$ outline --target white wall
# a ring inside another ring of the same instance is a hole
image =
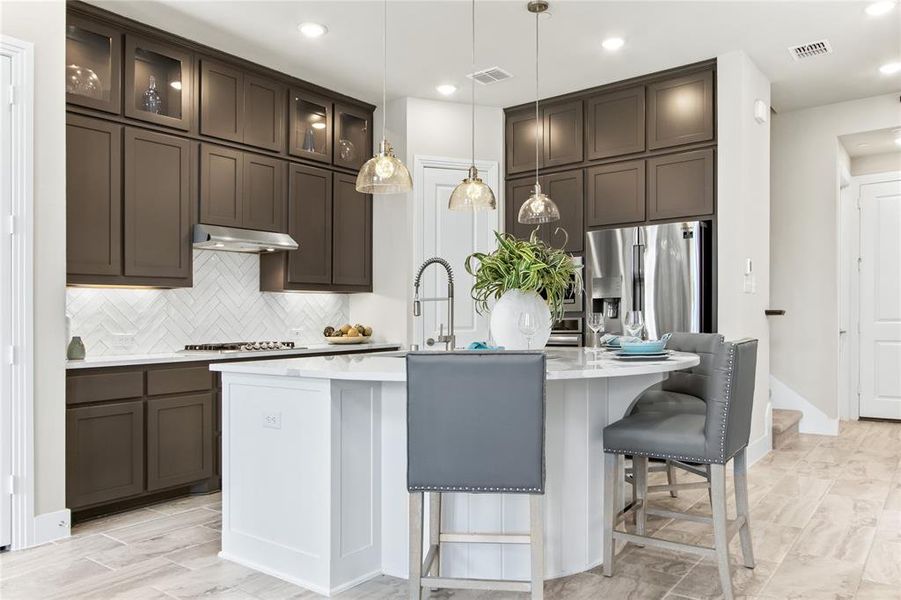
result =
[[[901,152],[891,152],[882,154],[854,157],[850,159],[850,173],[855,176],[868,174],[872,174],[901,171]]]
[[[770,288],[770,198],[769,179],[770,129],[769,122],[761,124],[754,119],[754,102],[759,99],[770,105],[770,82],[743,52],[733,52],[717,57],[717,221],[718,225],[717,254],[717,292],[718,330],[729,339],[749,337],[758,339],[757,372],[751,434],[751,454],[769,451],[767,412],[770,364],[769,327],[763,311],[769,306]],[[745,266],[747,258],[752,261],[754,291],[745,292]]]
[[[786,316],[774,318],[771,325],[771,358],[773,375],[794,395],[801,406],[810,406],[828,419],[838,419],[839,325],[839,167],[841,163],[839,136],[849,134],[901,126],[901,107],[897,93],[777,114],[773,119],[772,136],[771,226],[772,280],[772,307],[786,309]]]
[[[65,506],[65,319],[65,213],[65,97],[63,81],[65,58],[65,5],[63,1],[21,2],[3,0],[0,4],[0,32],[33,43],[35,51],[34,162],[34,340],[35,506],[35,515],[62,510]]]
[[[418,265],[414,264],[413,193],[403,195],[375,197],[373,211],[373,294],[352,295],[350,305],[350,321],[370,323],[382,333],[377,339],[413,343],[412,312],[412,280]],[[471,155],[470,134],[470,104],[414,98],[402,98],[389,102],[388,123],[389,140],[394,146],[397,154],[412,172],[416,156],[437,156],[469,160]],[[503,170],[504,116],[501,108],[476,106],[476,160],[497,162]],[[381,115],[377,110],[375,135],[376,143],[380,137]],[[503,207],[503,190],[495,189],[499,207]],[[468,294],[470,290],[460,289],[456,294]]]

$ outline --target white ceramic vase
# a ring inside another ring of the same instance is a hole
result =
[[[490,321],[490,330],[494,344],[509,350],[541,349],[545,346],[550,336],[552,323],[550,310],[546,301],[535,292],[525,292],[515,289],[504,293],[491,310]],[[530,342],[519,330],[519,320],[521,313],[529,311],[537,318],[538,327]]]

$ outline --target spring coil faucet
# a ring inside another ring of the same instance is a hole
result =
[[[420,317],[422,313],[421,308],[420,289],[422,274],[427,267],[433,264],[437,264],[443,267],[447,271],[448,288],[447,297],[443,298],[431,298],[427,300],[446,300],[448,308],[447,321],[448,331],[446,336],[443,332],[443,325],[440,326],[439,335],[437,341],[445,343],[445,348],[449,351],[453,350],[455,346],[454,323],[454,280],[452,267],[445,259],[438,257],[432,257],[423,262],[417,271],[414,282],[413,315],[416,317]],[[429,345],[433,345],[436,341],[430,338],[425,342]]]

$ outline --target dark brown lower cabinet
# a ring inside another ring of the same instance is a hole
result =
[[[76,407],[67,409],[66,443],[67,447],[66,470],[67,508],[74,509],[140,494],[144,489],[144,406],[141,399],[124,402],[117,402],[94,406]]]
[[[147,399],[147,491],[153,491],[194,482],[211,476],[213,465],[213,395],[211,391],[206,393]]]

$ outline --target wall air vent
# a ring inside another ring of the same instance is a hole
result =
[[[499,67],[490,67],[492,68],[485,69],[468,74],[467,77],[474,80],[479,83],[485,85],[489,85],[503,81],[513,77],[513,75],[507,71]]]
[[[795,46],[788,48],[789,52],[795,61],[811,58],[833,53],[832,47],[828,40],[825,39],[809,43]]]

